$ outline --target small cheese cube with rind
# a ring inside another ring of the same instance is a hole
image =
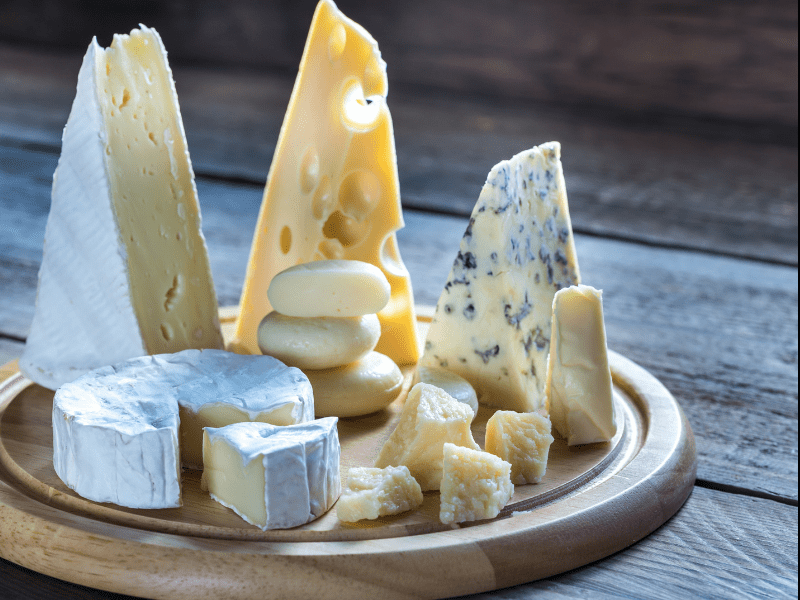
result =
[[[549,418],[536,413],[519,413],[512,411],[496,411],[487,423],[485,450],[511,463],[511,480],[516,485],[540,482],[545,473],[550,447],[554,439],[551,433],[551,423]]]
[[[602,304],[602,292],[590,286],[579,285],[560,290],[554,297],[552,313],[552,335],[546,386],[549,413],[554,427],[563,438],[567,439],[569,445],[576,445],[610,441],[617,431],[612,388],[612,380],[608,359]]]
[[[514,488],[510,477],[511,467],[509,463],[490,453],[445,443],[443,449],[443,473],[440,491],[440,521],[447,524],[495,518],[513,496]]]
[[[470,407],[458,401],[441,389],[425,383],[419,383],[411,389],[403,407],[398,424],[382,448],[374,466],[381,468],[388,466],[405,465],[420,485],[423,491],[438,489],[442,478],[442,447],[446,442],[475,449],[479,449],[472,436],[470,428],[473,417]]]
[[[348,471],[347,480],[336,506],[338,519],[344,522],[354,522],[365,519],[376,519],[382,516],[393,515],[415,509],[423,503],[423,495],[419,485],[405,466],[391,467],[384,468],[354,467]]]
[[[473,414],[477,414],[479,407],[477,396],[474,389],[470,383],[462,377],[451,371],[442,368],[434,367],[419,366],[417,369],[414,382],[417,383],[421,382],[433,385],[442,389],[457,400],[469,406],[473,410]]]
[[[263,354],[273,356],[287,365],[303,369],[326,369],[338,367],[358,361],[374,349],[380,336],[381,330],[377,315],[371,314],[355,317],[289,317],[274,311],[266,316],[259,325],[258,334],[258,343]]]
[[[325,416],[352,417],[365,415],[384,409],[399,396],[403,386],[403,375],[399,368],[389,357],[374,351],[358,361],[341,367],[322,370],[303,369],[303,373],[308,377],[314,392],[315,414],[317,418]]]
[[[372,264],[356,260],[323,260],[297,265],[277,274],[270,283],[267,295],[274,310],[286,316],[303,317],[353,317],[378,313],[389,303],[391,292],[389,282],[381,270]]]

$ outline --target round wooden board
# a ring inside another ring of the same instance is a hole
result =
[[[598,560],[643,538],[671,517],[688,497],[695,479],[696,461],[693,435],[682,411],[668,391],[655,378],[629,360],[610,352],[620,430],[612,443],[570,448],[558,438],[551,448],[547,473],[541,484],[517,486],[509,504],[496,519],[449,527],[438,521],[439,493],[426,493],[423,507],[410,513],[352,525],[339,523],[335,508],[316,521],[300,528],[264,532],[246,523],[200,490],[198,472],[183,471],[183,505],[180,509],[136,510],[86,501],[67,488],[53,472],[51,414],[53,393],[24,379],[12,362],[0,371],[0,556],[28,568],[82,585],[138,596],[175,599],[302,597],[442,597],[497,589],[552,575]],[[339,420],[343,472],[351,465],[370,465],[395,424],[414,370],[407,368],[405,392],[388,410],[358,419]],[[472,426],[475,439],[481,445],[490,411],[482,407]],[[229,326],[234,313],[230,309],[221,311],[224,330]],[[420,317],[422,330],[430,319]]]

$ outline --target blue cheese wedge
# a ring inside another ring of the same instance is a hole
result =
[[[234,424],[221,428],[205,428],[204,433],[204,469],[201,485],[214,499],[235,512],[248,522],[264,530],[299,526],[322,516],[336,501],[341,491],[340,472],[340,449],[336,417],[329,417],[308,422],[284,427],[252,422]]]
[[[157,31],[143,26],[127,35],[117,35],[106,50],[92,41],[79,72],[76,96],[63,134],[62,151],[54,177],[34,317],[20,364],[23,375],[52,390],[96,368],[146,354],[172,353],[189,348],[222,348],[217,302],[209,264],[194,179],[175,89],[163,45]]]
[[[545,407],[544,387],[551,333],[551,311],[554,295],[560,289],[578,283],[580,279],[560,157],[560,144],[552,142],[525,151],[491,169],[474,209],[435,312],[425,344],[421,365],[444,368],[458,374],[472,384],[481,403],[503,409],[526,412]]]
[[[202,427],[218,427],[241,421],[260,421],[282,426],[313,420],[314,413],[312,389],[308,380],[298,369],[287,367],[270,356],[243,356],[219,350],[187,350],[173,355],[144,356],[90,372],[58,389],[53,401],[53,459],[55,471],[66,485],[87,499],[135,508],[167,508],[181,505],[180,475],[182,459],[185,466],[196,468],[202,466]]]

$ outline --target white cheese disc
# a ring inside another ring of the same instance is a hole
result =
[[[201,426],[215,424],[228,425],[224,418],[233,415],[235,419],[265,420],[275,418],[285,424],[313,420],[313,394],[307,378],[297,369],[287,367],[272,357],[238,355],[218,350],[187,350],[173,355],[145,356],[95,370],[57,389],[53,404],[54,468],[65,484],[85,498],[136,508],[160,508],[180,506],[180,469],[186,443],[202,447]]]

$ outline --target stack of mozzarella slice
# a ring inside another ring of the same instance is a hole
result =
[[[276,309],[261,320],[258,331],[258,341],[262,352],[303,370],[311,382],[314,391],[316,416],[354,417],[371,413],[384,408],[397,398],[402,388],[403,376],[396,364],[388,357],[374,350],[382,331],[376,313],[386,305],[390,298],[389,282],[378,268],[368,263],[348,260],[323,260],[295,266],[279,273],[271,282],[268,291],[270,303]]]

